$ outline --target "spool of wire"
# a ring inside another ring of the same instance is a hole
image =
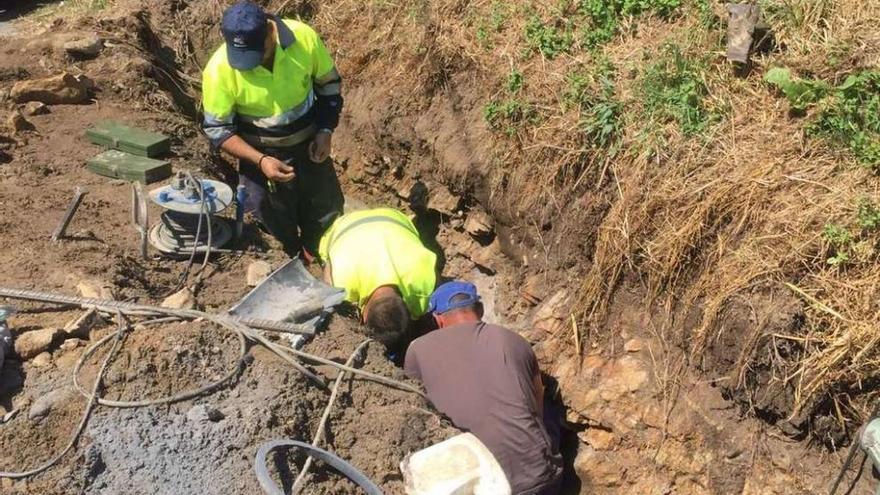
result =
[[[213,250],[222,247],[232,239],[232,228],[228,220],[215,216],[232,204],[233,196],[232,188],[221,182],[207,179],[195,179],[191,176],[180,173],[168,185],[151,191],[150,196],[153,202],[165,210],[161,215],[158,223],[150,229],[149,236],[150,244],[165,255],[176,257],[188,256],[194,253],[204,253],[209,248]]]

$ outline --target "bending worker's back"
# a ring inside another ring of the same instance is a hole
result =
[[[373,337],[389,346],[394,343],[404,334],[411,321],[426,313],[429,296],[434,288],[436,255],[422,245],[418,232],[410,219],[401,212],[390,208],[379,208],[348,213],[337,219],[321,238],[319,253],[325,264],[325,279],[334,286],[344,288],[348,300],[361,309],[365,323],[374,333]]]

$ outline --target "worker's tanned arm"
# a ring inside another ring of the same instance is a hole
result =
[[[243,139],[237,135],[230,135],[219,148],[237,158],[250,162],[253,166],[258,167],[268,179],[283,182],[291,181],[295,177],[294,169],[281,161],[269,155],[264,154],[254,148]]]

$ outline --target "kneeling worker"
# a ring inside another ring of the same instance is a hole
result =
[[[372,337],[390,347],[405,334],[411,322],[427,312],[428,300],[436,282],[436,255],[423,246],[418,232],[410,219],[400,211],[388,208],[378,208],[348,213],[338,218],[320,239],[319,256],[325,264],[324,275],[326,283],[346,289],[346,298],[360,309],[365,323],[374,333]]]
[[[430,400],[439,411],[447,415],[457,427],[472,433],[483,442],[502,467],[515,495],[558,494],[562,470],[561,456],[555,451],[543,423],[543,387],[536,357],[530,346],[522,337],[511,331],[482,321],[483,308],[474,285],[466,282],[448,282],[437,289],[430,298],[430,308],[440,328],[411,342],[405,358],[405,371],[411,377],[422,381]]]

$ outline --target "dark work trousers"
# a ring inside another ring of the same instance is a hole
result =
[[[320,238],[324,232],[343,211],[344,199],[332,160],[319,163],[311,162],[308,151],[310,140],[290,148],[264,148],[259,151],[283,161],[294,168],[296,176],[292,181],[282,183],[273,181],[271,185],[258,166],[248,162],[239,161],[239,181],[246,189],[245,211],[253,215],[271,235],[280,241],[288,255],[295,256],[303,248],[316,256]]]

